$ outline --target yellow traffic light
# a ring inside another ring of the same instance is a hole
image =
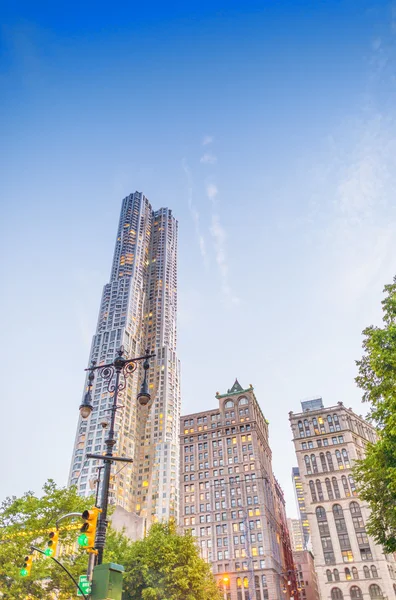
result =
[[[24,577],[30,575],[30,573],[32,566],[33,555],[27,555],[24,559],[24,563],[23,567],[20,571],[20,575]]]
[[[78,543],[81,547],[89,552],[97,552],[93,549],[95,548],[95,543],[97,524],[98,517],[102,510],[94,506],[91,510],[85,510],[82,514],[82,519],[85,521],[80,530],[81,533],[78,538]]]
[[[45,551],[44,552],[46,556],[50,557],[55,556],[57,548],[58,543],[59,533],[57,530],[53,530],[49,532],[48,536],[47,547]]]

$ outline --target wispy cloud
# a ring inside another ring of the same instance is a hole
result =
[[[200,162],[206,164],[215,164],[217,161],[217,157],[212,154],[208,153],[206,153],[200,158]]]
[[[216,185],[213,183],[208,183],[206,187],[206,192],[209,199],[213,202],[215,199],[218,193],[218,189]]]
[[[216,261],[219,270],[221,282],[221,290],[226,299],[233,304],[239,304],[240,300],[233,292],[229,284],[229,279],[228,275],[229,271],[226,250],[226,233],[220,221],[220,217],[215,210],[216,204],[216,197],[218,194],[218,187],[212,183],[207,185],[206,189],[207,197],[211,200],[213,208],[212,212],[210,232],[214,241],[216,257]]]
[[[193,202],[193,191],[191,171],[185,159],[182,159],[182,167],[186,175],[188,184],[188,205],[190,213],[194,223],[195,232],[197,237],[200,251],[200,253],[204,261],[205,266],[209,265],[208,264],[208,258],[206,249],[206,245],[204,237],[201,232],[200,223],[200,216],[198,211]]]
[[[214,137],[210,135],[205,135],[202,141],[202,145],[204,146],[212,144],[214,140]]]

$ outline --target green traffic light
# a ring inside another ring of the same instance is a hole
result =
[[[52,548],[46,548],[46,550],[44,552],[45,555],[49,557],[51,557],[52,556],[54,552]]]
[[[84,533],[80,534],[77,541],[80,546],[87,546],[88,544],[88,538],[86,534]]]
[[[28,575],[28,570],[24,568],[20,570],[20,575],[23,576],[23,577]]]

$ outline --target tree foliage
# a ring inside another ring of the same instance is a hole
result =
[[[396,551],[396,356],[396,276],[392,284],[385,286],[384,291],[386,295],[382,302],[383,316],[383,328],[371,326],[363,331],[364,339],[363,343],[364,355],[357,363],[359,373],[355,381],[363,391],[363,401],[370,403],[371,407],[369,417],[377,425],[378,441],[367,446],[365,458],[355,465],[355,475],[359,489],[360,497],[368,502],[371,510],[371,515],[368,521],[368,531],[374,538],[389,553]]]
[[[21,577],[19,573],[25,556],[30,553],[30,543],[45,550],[47,538],[46,531],[55,526],[56,521],[60,516],[70,512],[82,512],[92,506],[92,498],[81,498],[77,493],[75,487],[67,488],[58,488],[52,480],[48,480],[43,487],[43,493],[40,497],[31,492],[26,493],[20,498],[14,497],[4,500],[0,507],[0,597],[6,600],[28,598],[33,600],[52,597],[52,592],[57,593],[56,597],[60,599],[69,599],[75,596],[75,589],[71,580],[54,561],[35,552],[31,575],[27,577]],[[76,579],[87,571],[88,555],[85,551],[77,549],[75,542],[79,531],[62,529],[58,541],[65,549],[60,559]],[[125,536],[109,528],[104,559],[122,564],[132,543]]]
[[[220,600],[219,592],[209,566],[201,557],[193,537],[188,532],[183,535],[178,535],[175,523],[171,522],[166,524],[154,524],[145,539],[133,543],[125,565],[126,571],[124,579],[124,600]]]

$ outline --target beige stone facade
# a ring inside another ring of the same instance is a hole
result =
[[[289,596],[282,593],[282,573],[286,570],[283,559],[287,533],[286,520],[283,529],[280,520],[280,515],[284,514],[283,506],[278,506],[282,494],[276,485],[272,470],[272,457],[268,439],[268,425],[255,396],[253,388],[243,389],[237,381],[226,394],[216,394],[217,406],[214,410],[181,416],[180,473],[181,488],[180,497],[180,524],[185,529],[190,529],[196,538],[202,555],[210,564],[226,600],[283,600]]]
[[[311,540],[321,600],[376,600],[380,598],[393,599],[396,594],[395,567],[394,557],[385,555],[380,547],[366,533],[365,525],[369,516],[369,507],[358,497],[351,469],[355,460],[364,457],[366,443],[375,440],[375,431],[363,418],[344,406],[342,402],[327,408],[318,400],[302,403],[303,412],[289,415],[304,494],[311,535]]]

